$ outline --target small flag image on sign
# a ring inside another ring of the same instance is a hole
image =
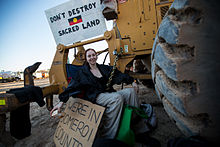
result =
[[[69,23],[70,26],[78,23],[82,22],[82,18],[80,14],[79,16],[78,16],[68,19]]]

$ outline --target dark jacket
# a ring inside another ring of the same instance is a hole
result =
[[[105,65],[101,65],[97,64],[97,66],[99,69],[103,77],[103,79],[100,83],[99,79],[92,74],[88,65],[85,65],[80,69],[75,77],[72,77],[72,79],[68,86],[63,93],[62,92],[59,96],[60,101],[65,102],[67,102],[70,96],[76,97],[77,95],[78,94],[82,92],[84,93],[83,99],[90,101],[94,103],[95,103],[96,99],[96,98],[100,93],[107,92],[111,92],[115,91],[112,86],[115,84],[119,84],[123,83],[130,84],[135,80],[127,74],[122,73],[118,70],[116,69],[112,80],[111,85],[109,90],[105,90],[107,89],[106,83],[107,84],[109,78],[112,71],[112,66]]]

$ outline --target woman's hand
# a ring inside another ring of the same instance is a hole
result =
[[[134,82],[133,81],[132,86],[134,89],[136,93],[137,95],[139,91],[139,88],[136,82]]]
[[[63,102],[60,102],[55,106],[54,107],[50,112],[50,116],[52,116],[52,114],[55,110],[59,110],[57,111],[60,112],[60,110],[63,104]]]

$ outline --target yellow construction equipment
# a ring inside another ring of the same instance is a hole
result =
[[[59,88],[58,93],[60,93],[66,88],[68,84],[67,80],[66,67],[69,49],[77,48],[78,52],[72,64],[75,65],[83,65],[84,61],[83,55],[84,51],[83,45],[84,45],[104,40],[108,43],[108,51],[110,59],[110,65],[113,65],[116,55],[113,54],[116,53],[122,52],[117,63],[117,67],[121,72],[125,72],[127,66],[132,66],[134,59],[140,59],[144,62],[146,69],[147,69],[145,73],[140,73],[130,72],[130,75],[138,79],[151,79],[151,73],[150,75],[151,66],[150,55],[151,57],[152,48],[156,33],[160,23],[173,1],[174,0],[152,0],[148,1],[144,0],[129,0],[124,3],[118,5],[118,14],[117,19],[114,20],[114,28],[110,31],[106,31],[103,36],[93,39],[73,44],[74,45],[66,46],[60,44],[57,46],[57,50],[49,73],[50,83],[52,85],[57,85]]]
[[[130,75],[137,79],[151,79],[151,73],[150,75],[151,65],[150,58],[152,50],[153,43],[160,23],[173,1],[174,0],[128,0],[122,3],[118,3],[117,13],[114,20],[114,26],[111,31],[107,31],[100,37],[85,41],[74,43],[73,45],[67,46],[60,44],[57,47],[55,55],[50,69],[49,76],[50,86],[41,87],[43,95],[43,97],[46,97],[48,110],[51,110],[53,106],[52,101],[53,95],[57,95],[64,91],[68,84],[67,77],[66,66],[68,55],[70,49],[77,48],[77,53],[73,62],[71,63],[74,65],[83,65],[84,61],[84,51],[83,45],[84,45],[104,40],[108,43],[108,48],[98,52],[99,55],[103,52],[108,52],[110,59],[110,65],[113,65],[115,58],[117,53],[122,52],[117,62],[117,68],[122,72],[126,72],[126,67],[133,67],[133,61],[138,59],[142,60],[146,68],[145,72],[140,73],[134,72],[129,72]],[[0,114],[4,114],[13,110],[21,106],[30,102],[20,103],[14,94],[6,93],[0,95]],[[24,82],[29,85],[33,85],[32,73],[36,70],[39,65],[37,64],[30,68],[35,70],[31,72],[27,68],[27,73]],[[103,14],[107,17],[111,16],[107,12]]]
[[[138,79],[151,79],[150,70],[150,57],[155,36],[160,23],[173,1],[174,0],[128,0],[122,4],[118,3],[117,19],[114,19],[114,28],[110,31],[106,31],[103,36],[93,39],[85,41],[79,42],[69,46],[65,46],[61,44],[58,45],[50,70],[49,75],[50,85],[42,88],[43,97],[47,97],[47,104],[49,111],[52,107],[52,98],[54,94],[59,94],[64,91],[68,84],[67,79],[66,66],[68,55],[70,49],[77,48],[78,51],[72,64],[75,65],[83,65],[84,61],[84,51],[83,45],[84,45],[104,40],[108,43],[108,48],[97,53],[109,52],[110,60],[110,64],[113,65],[115,57],[114,52],[118,53],[122,52],[117,63],[117,67],[120,71],[125,72],[126,66],[130,66],[135,59],[142,59],[146,65],[148,72],[140,74],[131,72],[131,76]],[[5,93],[0,95],[0,115],[15,109],[25,104],[19,102],[16,98],[14,94]],[[32,73],[29,73],[24,76],[27,76],[24,82],[33,84],[32,78]]]
[[[212,0],[208,1],[200,0],[118,0],[117,12],[108,8],[103,10],[103,14],[107,20],[113,19],[113,30],[104,32],[103,36],[84,41],[78,42],[68,46],[60,44],[57,47],[56,52],[50,70],[49,75],[50,85],[42,88],[43,97],[46,97],[48,110],[51,110],[53,106],[52,101],[53,95],[57,95],[64,91],[68,84],[66,66],[70,49],[77,49],[72,65],[83,65],[85,59],[84,54],[85,50],[83,46],[92,43],[104,40],[108,43],[108,48],[98,52],[99,55],[104,52],[108,52],[110,59],[110,65],[113,65],[117,54],[119,54],[116,66],[122,72],[126,72],[135,78],[143,80],[148,79],[153,80],[157,95],[163,103],[165,109],[170,117],[174,119],[177,125],[186,136],[198,135],[217,140],[220,128],[218,124],[220,123],[218,87],[219,69],[217,58],[219,59],[219,31],[218,27],[219,21],[219,2]],[[18,101],[14,94],[0,94],[0,138],[1,136],[1,128],[4,128],[4,122],[5,118],[4,114],[25,104]],[[27,71],[26,76],[25,83],[29,84],[33,84],[31,80],[32,73]],[[139,61],[143,65],[140,73],[135,68]]]

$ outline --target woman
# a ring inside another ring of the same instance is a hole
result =
[[[122,111],[124,103],[133,106],[138,106],[138,102],[137,95],[138,87],[133,78],[126,74],[122,73],[116,69],[109,88],[108,89],[106,85],[110,76],[113,67],[105,65],[100,65],[96,63],[97,59],[97,54],[95,50],[90,48],[85,51],[85,56],[86,62],[84,66],[79,70],[77,74],[74,78],[70,83],[65,91],[59,95],[60,102],[51,110],[50,115],[56,110],[60,111],[61,106],[62,107],[63,103],[68,101],[69,97],[75,94],[71,94],[79,91],[84,93],[83,99],[87,100],[102,106],[106,108],[103,118],[103,124],[100,135],[103,137],[111,139],[115,138],[119,124]],[[123,83],[132,84],[133,88],[127,88],[116,92],[112,86],[115,84],[120,84]]]

